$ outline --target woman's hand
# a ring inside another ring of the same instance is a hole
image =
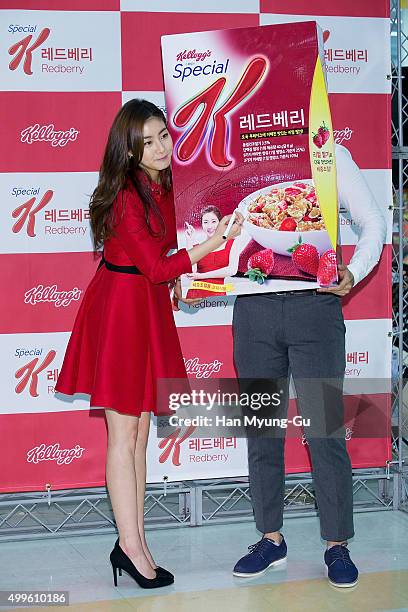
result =
[[[168,285],[170,293],[171,293],[171,292],[174,288],[177,281],[177,279],[173,279],[169,281],[168,280]]]
[[[235,216],[235,220],[226,239],[228,240],[237,238],[240,235],[244,218],[240,212],[236,211],[233,213]],[[218,237],[218,238],[222,238],[224,234],[232,215],[227,215],[222,218],[219,223],[216,230],[214,235]]]
[[[174,298],[175,298],[177,302],[181,302],[187,304],[195,304],[199,303],[204,299],[202,298],[198,298],[190,299],[184,298],[182,297],[181,280],[177,279],[174,290]]]
[[[239,212],[236,211],[233,224],[226,239],[222,238],[227,228],[229,221],[232,215],[228,215],[222,218],[219,222],[216,230],[212,236],[203,242],[187,249],[190,259],[192,265],[196,264],[204,257],[217,249],[229,239],[235,239],[240,235],[242,226],[244,219],[243,215]]]
[[[193,226],[187,222],[185,222],[185,234],[187,239],[191,239],[193,235],[195,232],[195,230]]]
[[[189,279],[194,280],[198,279],[202,277],[202,274],[198,272],[193,272],[191,273],[187,273],[186,275]]]

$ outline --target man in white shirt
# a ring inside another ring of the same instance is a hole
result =
[[[272,413],[274,417],[285,418],[287,412],[289,372],[292,376],[297,394],[299,411],[303,418],[310,419],[310,427],[305,432],[312,460],[314,485],[322,538],[327,541],[325,559],[330,583],[339,587],[354,586],[358,580],[358,570],[349,555],[346,541],[354,535],[352,487],[352,471],[344,437],[344,410],[342,393],[345,365],[345,328],[340,298],[344,296],[373,269],[379,260],[386,235],[385,219],[355,162],[346,148],[336,145],[337,180],[340,206],[348,211],[361,232],[350,265],[338,264],[339,283],[336,287],[242,296],[236,299],[233,319],[234,357],[239,379],[256,391],[260,389],[253,381],[273,380],[284,392],[280,407]],[[285,472],[284,465],[284,432],[248,429],[248,457],[250,489],[257,529],[264,534],[260,541],[248,548],[250,552],[239,560],[234,568],[234,576],[247,577],[260,575],[269,567],[283,562],[287,554],[286,543],[280,531],[283,521]]]
[[[339,271],[340,282],[338,287],[319,290],[342,296],[346,295],[355,285],[368,275],[379,261],[386,235],[386,226],[385,219],[368,186],[360,170],[353,160],[348,150],[340,145],[335,145],[338,192],[340,206],[349,211],[352,219],[360,229],[360,235],[352,258],[348,266],[341,265]]]

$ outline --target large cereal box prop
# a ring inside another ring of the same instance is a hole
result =
[[[226,241],[194,266],[193,273],[182,277],[183,294],[190,298],[308,289],[337,283],[336,252],[338,210],[333,132],[324,75],[323,40],[316,21],[298,23],[164,36],[162,44],[168,123],[174,142],[173,171],[178,241],[179,247],[191,248],[213,236],[221,217],[238,209],[245,219],[241,235]]]

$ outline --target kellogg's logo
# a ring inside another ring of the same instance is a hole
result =
[[[345,440],[351,440],[352,438],[353,433],[353,429],[349,427],[346,427],[345,432]]]
[[[72,127],[68,130],[62,131],[55,130],[54,124],[52,124],[41,126],[37,123],[32,126],[29,126],[21,131],[21,143],[33,144],[35,142],[50,142],[52,147],[58,147],[56,146],[64,147],[71,141],[75,141],[80,132]]]
[[[79,444],[70,449],[61,449],[59,443],[51,444],[47,446],[43,443],[34,447],[27,452],[27,462],[29,462],[37,464],[42,461],[56,461],[57,465],[69,465],[74,459],[78,459],[82,457],[84,450]]]
[[[24,303],[33,305],[46,302],[53,303],[56,308],[69,306],[74,301],[79,301],[82,291],[76,287],[68,291],[58,291],[57,285],[47,286],[39,285],[32,288],[25,292]]]
[[[224,362],[221,362],[216,359],[214,361],[207,363],[200,363],[198,357],[188,359],[184,359],[187,374],[193,374],[197,378],[209,378],[213,374],[219,372]]]
[[[345,430],[344,440],[348,441],[352,439],[353,431],[353,429],[349,427],[346,427]],[[303,432],[301,440],[302,441],[302,445],[308,445],[308,442],[305,434]]]
[[[203,61],[208,57],[210,57],[212,52],[209,50],[201,52],[197,52],[194,48],[194,50],[188,50],[190,51],[185,50],[177,54],[176,59],[178,62],[186,60],[194,59],[196,62]]]
[[[341,144],[345,141],[349,141],[353,135],[353,131],[348,127],[343,128],[345,129],[339,130],[334,130],[333,133],[334,139],[337,144]]]

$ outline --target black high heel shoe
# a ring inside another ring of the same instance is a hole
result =
[[[171,578],[174,583],[174,576],[171,572],[160,566],[157,566],[156,568],[156,572],[158,576],[165,576]]]
[[[110,560],[112,565],[114,581],[114,585],[117,586],[117,570],[119,570],[119,575],[122,576],[122,570],[126,571],[138,584],[142,588],[157,588],[167,586],[174,582],[174,577],[170,574],[169,576],[156,572],[156,577],[152,579],[148,579],[139,572],[129,558],[124,552],[119,545],[119,538],[115,544],[114,548],[110,554]]]
[[[155,570],[158,576],[164,576],[170,578],[171,578],[172,582],[174,582],[174,576],[171,572],[160,566],[156,566]],[[115,547],[119,547],[119,538],[118,538],[115,543]],[[119,571],[119,575],[122,575],[122,572],[120,568]]]

